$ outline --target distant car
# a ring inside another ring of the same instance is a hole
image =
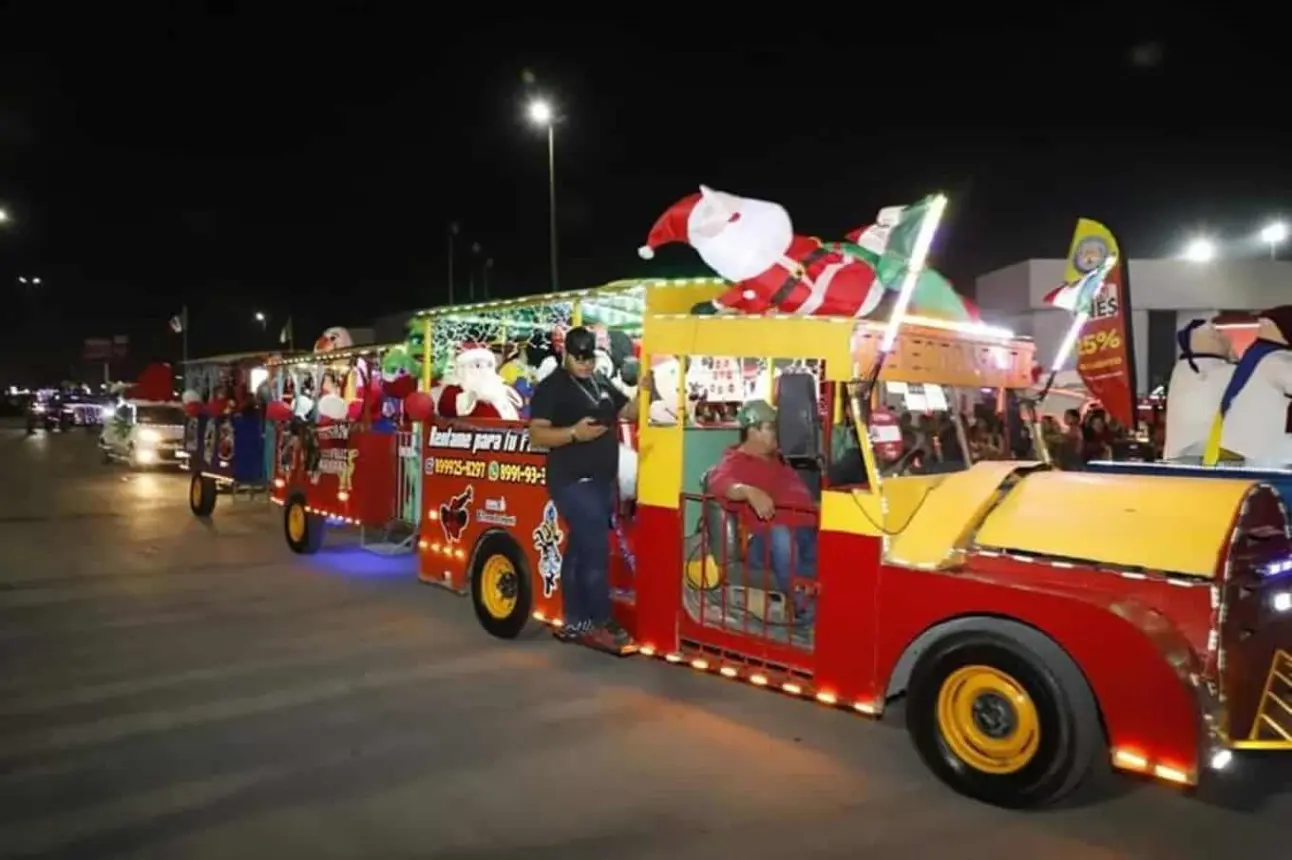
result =
[[[129,400],[120,402],[110,416],[105,416],[100,441],[105,463],[120,461],[136,467],[166,465],[175,466],[182,462],[179,455],[182,450],[186,418],[180,404]]]

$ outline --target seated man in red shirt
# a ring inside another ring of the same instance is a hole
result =
[[[739,444],[728,449],[710,474],[707,486],[710,494],[735,502],[744,503],[741,514],[746,525],[753,528],[745,557],[755,566],[770,564],[777,590],[788,596],[792,594],[792,576],[815,578],[816,568],[817,524],[816,505],[807,487],[796,472],[780,455],[776,427],[776,410],[766,401],[751,401],[743,405],[736,416],[741,430]],[[806,621],[809,615],[807,604],[796,601],[799,621]]]

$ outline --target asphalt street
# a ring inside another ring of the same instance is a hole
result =
[[[411,559],[378,559],[335,535],[318,557],[296,559],[284,546],[278,507],[223,498],[210,523],[189,515],[184,477],[104,466],[85,433],[27,438],[17,429],[0,429],[0,857],[209,858],[509,858],[579,860],[896,857],[1088,860],[1119,858],[1287,858],[1292,851],[1292,786],[1239,810],[1201,801],[1171,789],[1123,779],[1101,802],[1024,815],[987,808],[952,795],[922,769],[898,724],[877,723],[646,659],[617,660],[536,637],[510,644],[479,631],[466,601],[415,582]]]

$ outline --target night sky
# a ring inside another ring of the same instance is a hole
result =
[[[423,16],[375,14],[378,4],[349,4],[349,12],[290,17],[175,11],[193,4],[101,4],[115,12],[79,18],[69,5],[26,1],[0,10],[0,203],[13,220],[0,228],[0,281],[11,309],[1,317],[0,382],[25,365],[55,374],[74,361],[81,337],[130,334],[136,359],[178,357],[165,321],[187,302],[194,355],[271,344],[289,313],[303,339],[332,324],[362,325],[380,313],[435,305],[447,299],[447,225],[459,221],[457,296],[465,297],[471,242],[495,262],[490,276],[493,295],[541,293],[548,288],[546,141],[523,117],[528,93],[549,94],[564,116],[556,134],[562,287],[585,286],[632,275],[699,273],[702,265],[688,248],[669,249],[648,265],[634,253],[659,212],[700,183],[785,204],[801,232],[834,238],[869,221],[879,207],[945,190],[952,204],[933,262],[970,293],[974,275],[1028,257],[1062,255],[1079,215],[1106,221],[1132,257],[1171,254],[1196,229],[1237,236],[1292,208],[1292,173],[1280,46],[1200,20],[1194,34],[1130,33],[1092,20],[1038,20],[1034,31],[978,20],[978,31],[920,32],[941,13],[892,6],[888,21],[856,8],[854,21],[823,10],[797,27],[772,19],[788,7],[745,7],[766,20],[732,25],[716,12],[693,23],[646,6],[606,21],[568,13],[559,21],[427,4]],[[18,276],[42,276],[39,294],[23,293]],[[265,332],[251,318],[258,309],[271,317]]]

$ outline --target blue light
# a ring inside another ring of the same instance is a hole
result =
[[[1275,576],[1286,573],[1292,572],[1292,557],[1284,559],[1266,564],[1262,571],[1265,576]]]

